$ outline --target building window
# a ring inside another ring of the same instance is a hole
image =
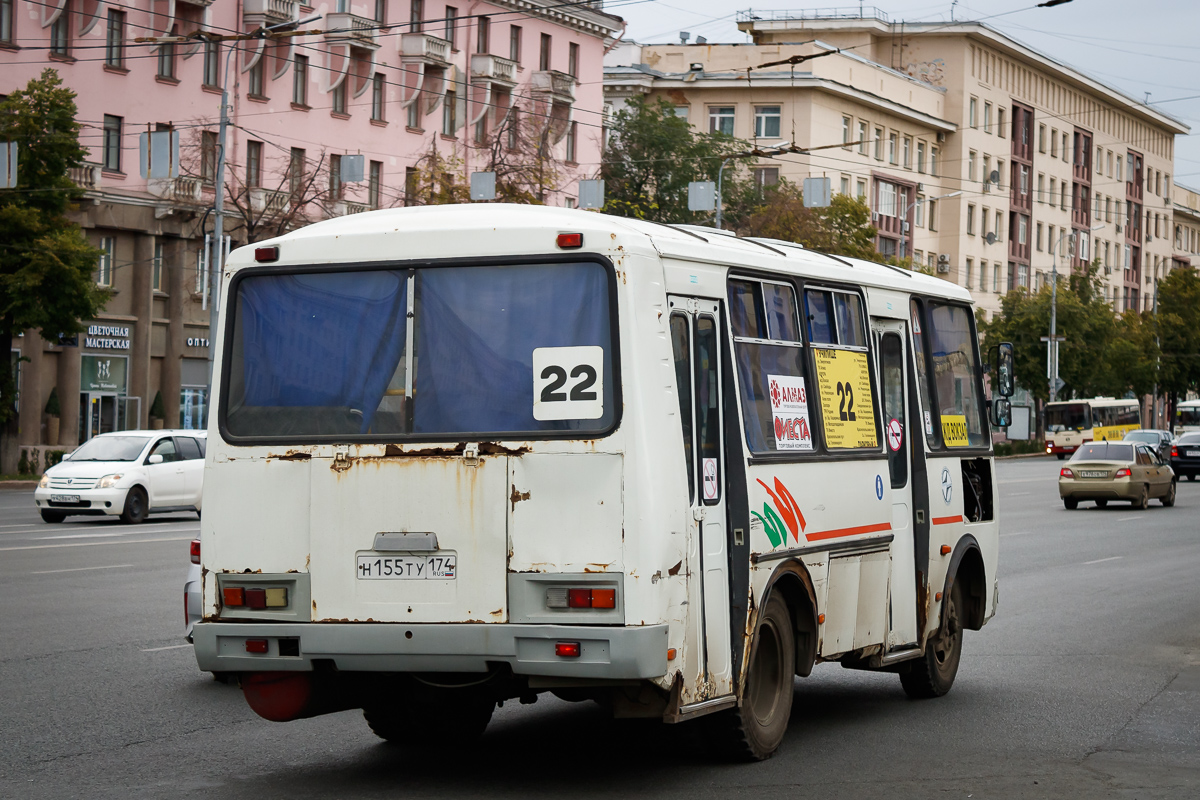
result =
[[[446,6],[444,14],[444,33],[443,38],[450,43],[451,50],[458,51],[457,40],[458,11],[456,7]]]
[[[1023,215],[1018,215],[1018,243],[1022,246],[1027,245],[1028,230],[1027,232],[1028,222],[1027,218]]]
[[[510,28],[510,59],[520,65],[522,35],[522,28],[513,24]]]
[[[968,180],[974,182],[976,179],[976,168],[977,152],[972,150],[973,151],[969,151],[967,162],[968,170]]]
[[[0,0],[0,42],[11,44],[14,40],[13,23],[14,22],[13,9],[14,0]]]
[[[203,71],[202,81],[204,85],[215,88],[219,86],[219,43],[208,41],[204,42]]]
[[[931,232],[935,232],[938,230],[937,219],[937,200],[931,200],[928,204],[928,227]]]
[[[288,172],[288,179],[291,196],[297,199],[301,198],[305,190],[306,176],[306,151],[301,148],[291,148],[290,152]]]
[[[1116,182],[1123,182],[1122,171],[1123,173],[1123,159],[1119,154],[1116,158]]]
[[[246,185],[249,187],[260,187],[262,184],[262,143],[257,141],[247,141],[247,148],[246,173]]]
[[[858,152],[861,154],[866,155],[868,151],[868,124],[864,121],[860,121],[857,126],[858,148]]]
[[[264,59],[261,55],[248,72],[248,95],[254,97],[265,97],[264,74],[265,70]]]
[[[719,133],[732,136],[734,132],[735,107],[720,106],[720,107],[709,107],[709,129],[711,133]]]
[[[912,169],[912,138],[905,136],[902,141],[902,155],[903,167],[907,169]]]
[[[878,185],[878,206],[877,210],[880,216],[894,217],[898,216],[897,207],[897,188],[895,184],[889,182],[881,181]]]
[[[1004,107],[1000,106],[997,109],[997,135],[1002,138],[1006,138],[1006,111]]]
[[[779,180],[779,169],[776,167],[763,167],[753,169],[752,174],[758,197],[762,197],[765,189],[770,186],[778,184]]]
[[[210,185],[215,181],[217,166],[217,157],[218,142],[217,133],[210,131],[201,131],[201,177],[203,182]]]
[[[1038,252],[1043,251],[1043,232],[1044,234],[1043,223],[1036,223],[1036,236],[1035,245]]]
[[[551,34],[542,33],[540,37],[539,64],[539,71],[546,71],[551,69],[551,61],[552,39]]]
[[[926,198],[922,195],[918,195],[916,199],[914,222],[915,227],[924,227],[925,208]]]
[[[1058,133],[1057,129],[1051,129],[1050,140],[1050,155],[1053,159],[1058,157]]]
[[[889,133],[888,144],[888,163],[895,165],[898,163],[898,145],[899,135],[895,132]]]
[[[329,159],[329,194],[331,199],[336,201],[341,199],[343,187],[341,176],[341,155],[337,154],[332,154]]]
[[[999,262],[997,262],[993,265],[992,280],[992,291],[996,293],[1000,293],[1000,275],[1001,267]]]
[[[576,152],[578,137],[578,123],[572,120],[567,129],[565,145],[565,155],[566,161],[573,163],[577,162],[577,152]]]
[[[865,202],[867,193],[865,180],[858,180],[856,184],[856,198],[860,201]]]
[[[97,268],[97,284],[101,286],[112,286],[113,280],[113,269],[115,249],[115,241],[113,237],[102,237],[100,244],[101,253],[99,257]]]
[[[1065,131],[1062,134],[1062,160],[1067,163],[1068,160],[1068,135]]]
[[[152,292],[162,292],[162,281],[164,257],[164,244],[160,241],[156,241],[154,247],[154,253],[152,265]]]
[[[977,108],[978,102],[975,97],[971,97],[969,100],[968,123],[971,128],[977,128]]]
[[[1038,148],[1039,152],[1044,153],[1046,152],[1046,126],[1043,124],[1039,124],[1038,129]]]
[[[379,161],[370,161],[369,167],[368,188],[368,203],[370,208],[374,209],[378,209],[382,207],[382,174],[383,164]]]
[[[106,114],[103,118],[103,143],[102,166],[105,171],[121,172],[121,151],[123,118]]]
[[[442,134],[449,136],[453,136],[457,128],[457,121],[456,117],[457,107],[457,93],[451,90],[446,92],[443,104],[444,108],[443,117],[443,127]]]
[[[410,32],[416,32],[418,33],[423,31],[423,0],[411,0],[410,5]]]
[[[69,56],[70,48],[70,21],[73,17],[70,0],[66,1],[59,16],[51,26],[50,35],[50,53],[56,55],[65,57]]]
[[[375,4],[374,21],[381,23],[386,23],[386,12],[387,0],[375,0]]]
[[[124,36],[125,12],[110,9],[108,14],[106,35],[105,64],[112,67],[122,68],[124,61]]]
[[[489,53],[490,47],[490,17],[486,16],[479,16],[477,19],[477,33],[476,52],[483,54]]]
[[[983,122],[984,132],[990,134],[992,133],[992,104],[985,101],[983,105]]]
[[[975,205],[971,204],[967,204],[966,231],[968,235],[974,235],[975,215]]]
[[[371,119],[377,121],[385,121],[385,82],[383,73],[377,73],[373,77],[372,92]]]
[[[965,279],[964,286],[970,290],[972,284],[973,264],[973,258],[965,258]]]
[[[852,121],[850,117],[846,116],[843,116],[842,121],[842,143],[845,148],[849,149],[851,138]],[[756,124],[756,131],[757,129],[757,122]]]
[[[850,178],[846,175],[842,175],[840,178],[840,185],[839,190],[840,194],[848,196],[850,189]]]
[[[923,174],[926,170],[926,146],[925,142],[918,141],[917,146],[917,171]]]
[[[163,42],[158,45],[157,68],[157,76],[169,80],[175,80],[176,76],[176,45],[172,42]]]
[[[419,183],[419,174],[417,169],[413,167],[405,167],[405,176],[404,205],[409,206],[416,205]]]
[[[332,113],[336,114],[347,115],[346,90],[346,79],[345,78],[332,90],[331,95],[332,104],[331,107]]]
[[[755,110],[755,138],[779,138],[780,134],[781,119],[780,106],[757,106]],[[846,128],[844,132],[848,135],[850,129]]]
[[[292,103],[299,106],[308,107],[307,96],[308,72],[308,57],[297,54],[294,58],[294,66]]]
[[[574,78],[578,78],[579,55],[579,45],[575,43],[568,43],[568,74]]]
[[[879,161],[883,161],[883,129],[877,126],[874,130],[874,158]]]
[[[1003,239],[1003,214],[999,209],[995,213],[995,226],[994,230],[997,240]]]
[[[411,129],[420,130],[421,119],[420,110],[421,99],[419,95],[408,106],[406,110],[406,126]]]
[[[990,156],[984,154],[982,162],[983,176],[982,174],[983,186],[983,192],[987,193],[991,191],[991,163]]]

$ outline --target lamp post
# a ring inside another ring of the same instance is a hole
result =
[[[931,198],[919,199],[914,200],[905,210],[901,220],[900,257],[905,258],[907,224],[908,216],[912,209],[921,203],[951,198],[962,195],[963,191],[959,190],[943,195]]]

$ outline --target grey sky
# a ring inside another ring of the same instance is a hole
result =
[[[1167,101],[1200,94],[1200,0],[1076,0],[1066,5],[1048,9],[1035,8],[1037,0],[960,0],[954,6],[954,20],[980,19],[1010,36],[1136,98],[1144,99],[1148,91],[1153,106],[1193,127],[1193,134],[1176,139],[1176,172],[1180,183],[1200,188],[1200,97],[1176,102]],[[680,30],[707,37],[711,43],[749,41],[735,26],[735,13],[753,6],[733,0],[607,0],[606,9],[628,20],[627,38],[642,42],[677,41]],[[950,21],[951,0],[877,0],[863,4],[884,11],[890,19],[927,22]],[[783,2],[758,7],[772,9],[827,7],[858,9],[857,2]]]

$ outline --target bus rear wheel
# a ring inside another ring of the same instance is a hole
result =
[[[750,658],[750,664],[740,706],[728,712],[733,747],[738,756],[747,760],[760,761],[769,758],[781,744],[788,727],[793,697],[795,662],[795,647],[793,623],[785,601],[779,594],[773,594],[767,602],[756,632]]]
[[[954,682],[961,659],[962,641],[961,613],[963,608],[962,593],[959,583],[955,581],[943,611],[944,623],[938,634],[927,642],[924,657],[908,662],[908,667],[899,673],[903,689],[910,698],[919,699],[939,697],[948,693]]]

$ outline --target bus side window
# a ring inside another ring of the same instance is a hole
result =
[[[672,313],[670,317],[671,338],[677,384],[689,494],[689,502],[695,498],[695,483],[693,445],[692,393],[692,372],[690,360],[690,337],[687,317],[680,313]]]
[[[925,329],[923,310],[917,300],[911,300],[911,322],[916,379],[920,403],[924,416],[924,427],[927,441],[930,447],[937,447],[940,442],[938,423],[933,417],[933,406],[929,383],[924,333]]]
[[[718,382],[718,350],[715,320],[709,316],[698,316],[695,321],[695,360],[696,406],[699,456],[703,465],[710,459],[716,463],[716,496],[704,498],[705,505],[719,502],[722,479],[720,471],[720,441],[721,433]]]
[[[880,359],[885,418],[885,428],[888,440],[888,457],[892,488],[903,488],[907,483],[908,477],[907,472],[908,460],[904,443],[907,429],[905,413],[903,355],[900,337],[893,333],[883,334],[880,343]],[[896,426],[892,425],[893,420],[899,425],[899,445],[894,447]]]

